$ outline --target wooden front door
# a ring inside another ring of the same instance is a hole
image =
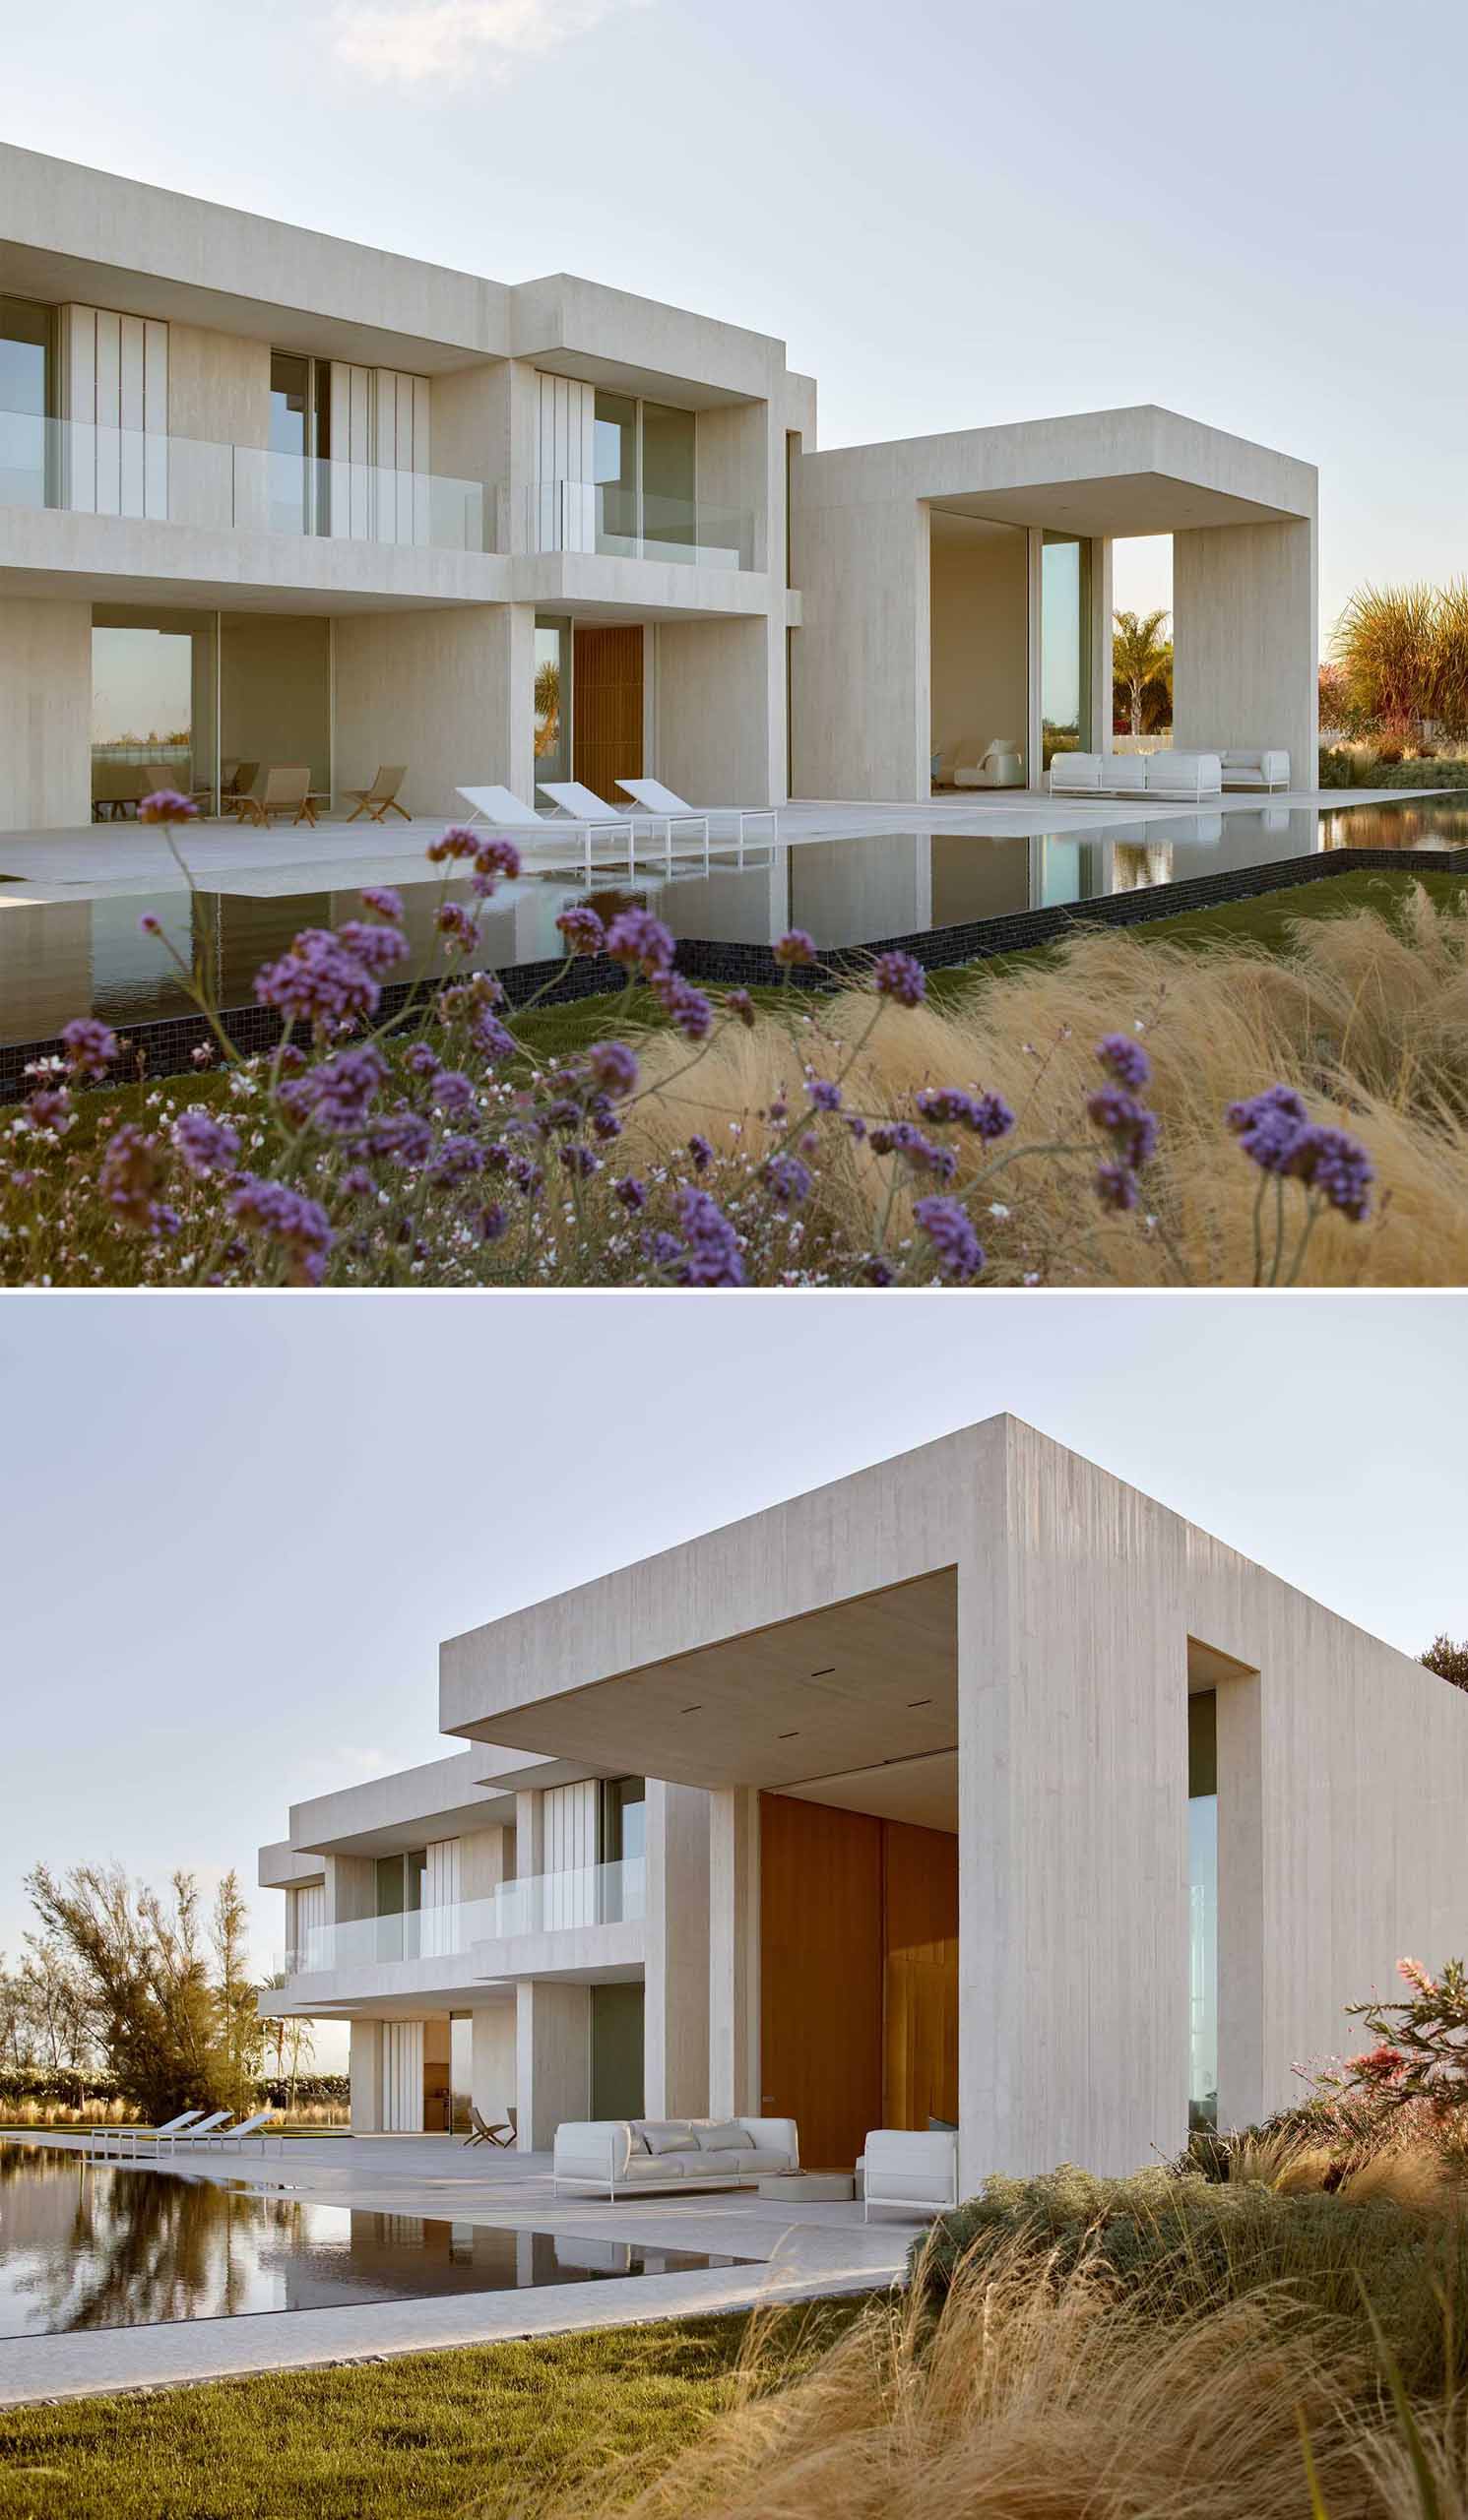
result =
[[[577,623],[574,633],[573,698],[574,778],[611,804],[628,804],[616,782],[643,776],[644,634],[640,624],[598,627]]]

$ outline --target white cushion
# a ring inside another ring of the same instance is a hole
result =
[[[794,2166],[790,2154],[767,2147],[756,2146],[738,2156],[740,2173],[750,2174],[789,2170]]]
[[[747,2130],[735,2121],[697,2124],[693,2130],[701,2150],[752,2149],[754,2139]]]
[[[682,2157],[678,2165],[688,2179],[695,2180],[706,2175],[725,2174],[743,2175],[750,2174],[753,2156],[750,2148],[738,2149],[732,2146],[724,2149],[700,2149],[696,2157]]]
[[[1112,755],[1102,784],[1122,792],[1144,792],[1147,784],[1148,762],[1145,756]]]
[[[699,2149],[697,2138],[690,2126],[665,2125],[649,2125],[643,2129],[649,2154],[660,2157],[671,2154],[697,2153]]]
[[[617,2174],[617,2183],[662,2182],[680,2179],[685,2175],[686,2162],[682,2156],[663,2156],[633,2155]]]

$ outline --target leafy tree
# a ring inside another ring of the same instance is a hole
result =
[[[1144,701],[1149,687],[1165,683],[1170,700],[1173,656],[1172,643],[1161,636],[1163,624],[1170,618],[1166,608],[1158,608],[1140,616],[1132,610],[1117,610],[1114,615],[1113,682],[1127,716],[1132,735],[1143,732]]]
[[[237,2107],[248,2094],[246,2077],[259,2056],[258,2026],[247,2032],[246,2009],[253,2015],[254,1995],[243,1969],[243,1910],[236,1875],[226,1875],[216,1903],[212,1936],[220,1977],[213,1983],[201,1932],[198,1892],[192,1875],[175,1873],[166,1902],[151,1889],[133,1885],[120,1866],[82,1865],[58,1880],[43,1863],[28,1875],[28,1888],[45,1935],[52,1936],[79,1973],[112,2079],[145,2117],[160,2121],[187,2107]]]
[[[1439,1634],[1420,1658],[1423,1665],[1457,1687],[1468,1690],[1468,1640],[1454,1643],[1446,1634]]]

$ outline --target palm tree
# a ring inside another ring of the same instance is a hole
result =
[[[1158,608],[1140,616],[1130,609],[1114,612],[1113,687],[1123,696],[1132,735],[1142,732],[1143,697],[1147,685],[1172,671],[1172,643],[1161,636],[1162,626],[1170,617],[1167,608]]]

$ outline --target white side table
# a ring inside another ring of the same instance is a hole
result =
[[[851,2201],[855,2194],[855,2176],[851,2172],[800,2172],[762,2174],[757,2181],[757,2191],[762,2198],[790,2201]]]

